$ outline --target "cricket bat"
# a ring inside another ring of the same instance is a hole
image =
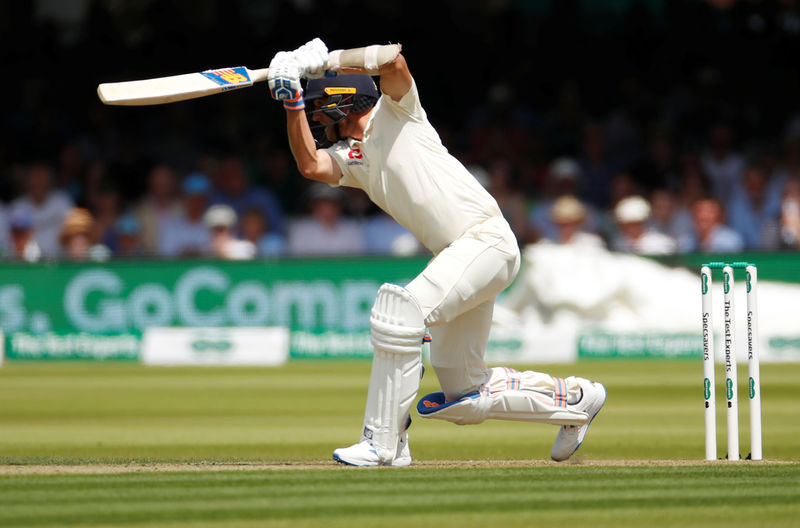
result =
[[[151,79],[101,84],[97,86],[97,93],[102,102],[108,105],[136,106],[164,104],[212,95],[233,90],[249,87],[255,83],[267,80],[268,68],[252,69],[241,66],[208,70],[200,72]],[[394,60],[400,52],[401,47],[398,43],[387,45],[376,45],[345,50],[334,50],[329,53],[327,71],[337,72],[349,69],[363,70],[370,74],[377,74],[379,67]]]

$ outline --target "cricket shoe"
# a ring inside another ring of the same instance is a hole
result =
[[[569,458],[581,445],[592,421],[602,408],[606,400],[607,392],[602,384],[581,378],[576,378],[581,387],[582,393],[581,401],[569,406],[578,411],[584,412],[590,417],[584,425],[566,425],[561,427],[551,451],[551,458],[556,461],[563,461]]]
[[[382,466],[402,467],[409,466],[412,460],[408,443],[408,434],[404,432],[400,437],[396,456],[392,461],[384,462],[379,459],[377,453],[369,439],[363,438],[360,442],[349,447],[336,449],[333,453],[333,458],[338,462],[349,465],[365,467]]]

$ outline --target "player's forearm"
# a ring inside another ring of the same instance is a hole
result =
[[[287,111],[287,129],[290,147],[292,153],[296,161],[299,170],[304,177],[310,178],[316,168],[317,164],[316,145],[307,123],[304,112],[298,111]]]
[[[333,183],[335,181],[332,169],[332,160],[324,153],[318,152],[304,112],[300,111],[287,111],[287,128],[290,148],[300,173],[306,178],[314,180]]]

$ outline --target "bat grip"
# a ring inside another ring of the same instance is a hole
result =
[[[340,71],[343,67],[350,68],[356,68],[365,70],[369,75],[377,75],[381,66],[391,62],[399,55],[401,48],[401,44],[390,44],[388,45],[373,45],[365,47],[342,50],[334,50],[329,53],[328,64],[328,69],[334,71]]]

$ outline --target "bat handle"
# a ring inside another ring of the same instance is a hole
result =
[[[268,77],[268,68],[263,68],[259,69],[251,70],[250,75],[253,83],[259,82],[266,81]]]
[[[364,69],[369,75],[377,75],[381,66],[391,62],[400,54],[401,44],[390,44],[388,45],[373,45],[359,48],[334,50],[329,53],[328,64],[328,71],[337,72],[344,68]],[[251,78],[254,83],[266,81],[268,76],[268,68],[263,68],[250,71]]]
[[[328,69],[334,71],[338,71],[343,68],[354,68],[366,70],[367,74],[374,75],[379,73],[380,67],[395,60],[399,54],[401,49],[401,44],[390,44],[388,45],[373,45],[365,47],[342,50],[334,50],[329,53],[328,64]]]

